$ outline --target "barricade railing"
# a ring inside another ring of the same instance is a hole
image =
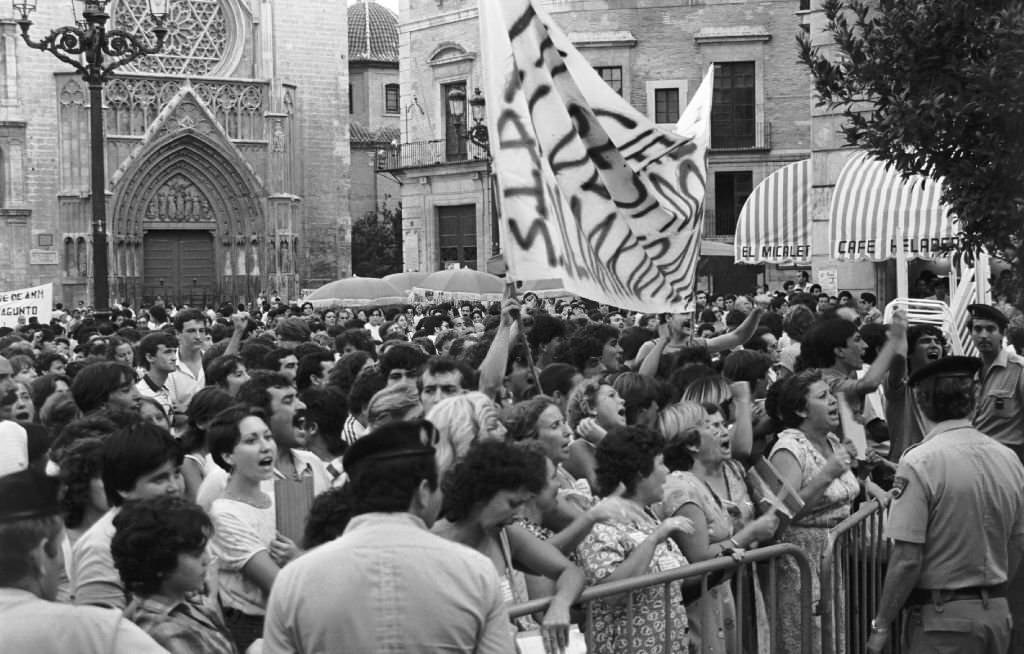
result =
[[[880,601],[891,544],[883,535],[888,506],[873,499],[861,505],[859,509],[830,531],[826,549],[821,557],[820,578],[820,597],[815,613],[821,616],[822,654],[858,654],[865,651],[871,621],[875,616]],[[901,638],[900,630],[901,620],[897,620],[892,626],[890,653],[899,654]]]
[[[672,616],[669,602],[671,585],[686,580],[699,579],[701,594],[708,593],[710,575],[721,572],[734,574],[731,581],[735,590],[736,624],[735,640],[739,643],[745,643],[745,629],[756,626],[757,618],[748,609],[756,605],[750,589],[754,588],[753,578],[757,577],[763,585],[764,602],[770,629],[770,651],[774,654],[798,654],[793,649],[785,649],[775,629],[777,607],[784,603],[798,602],[801,609],[801,646],[799,652],[809,654],[813,651],[812,634],[813,617],[811,567],[807,554],[800,548],[791,544],[777,544],[747,551],[736,557],[720,557],[666,571],[593,586],[583,591],[576,604],[583,609],[585,616],[581,627],[586,639],[587,651],[594,652],[593,612],[595,602],[612,600],[625,596],[621,601],[626,605],[626,625],[629,648],[621,650],[622,654],[634,652],[633,626],[635,613],[632,594],[637,591],[660,586],[664,597],[664,613],[665,633],[662,642],[666,654],[672,651],[672,644],[668,636],[673,633]],[[780,559],[791,556],[799,571],[800,583],[799,597],[779,597],[777,581],[777,566]],[[552,598],[548,597],[517,604],[510,608],[510,619],[544,612]],[[711,624],[708,620],[702,618],[702,624]],[[710,603],[703,603],[706,610]]]

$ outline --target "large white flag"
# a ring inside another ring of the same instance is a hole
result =
[[[672,134],[662,129],[632,107],[602,80],[559,28],[529,0],[480,0],[480,21],[490,136],[502,206],[504,251],[510,279],[519,281],[560,278],[566,289],[581,296],[623,308],[646,312],[678,312],[689,308],[700,247],[713,76],[711,68]]]

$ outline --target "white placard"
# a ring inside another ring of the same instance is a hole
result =
[[[53,283],[43,285],[0,292],[0,326],[14,328],[27,323],[29,318],[35,317],[41,325],[50,322],[52,317],[53,297]]]
[[[837,269],[833,268],[827,268],[817,270],[817,282],[821,288],[822,294],[829,296],[838,296],[838,290]]]

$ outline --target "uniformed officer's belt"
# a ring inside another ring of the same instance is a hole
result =
[[[912,606],[933,603],[938,604],[961,600],[971,600],[1006,597],[1006,584],[999,584],[991,586],[979,586],[956,589],[927,589],[917,588],[912,591],[906,603],[907,606]]]

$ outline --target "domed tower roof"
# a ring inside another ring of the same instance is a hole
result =
[[[360,2],[348,7],[349,62],[365,61],[397,63],[399,58],[398,43],[398,17],[388,9],[374,2]]]

